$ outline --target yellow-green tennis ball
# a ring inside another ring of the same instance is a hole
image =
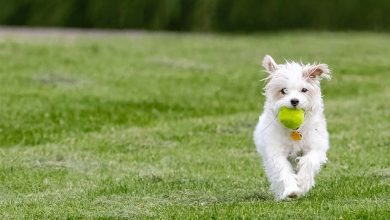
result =
[[[304,120],[304,111],[301,109],[293,109],[285,107],[281,107],[279,110],[278,117],[279,121],[287,128],[292,129],[298,129],[303,122]]]

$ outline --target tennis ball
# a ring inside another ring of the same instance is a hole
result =
[[[301,109],[293,109],[285,107],[281,107],[279,110],[278,117],[279,121],[287,128],[292,129],[298,129],[303,122],[304,120],[304,111]]]

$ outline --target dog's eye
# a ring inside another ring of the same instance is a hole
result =
[[[287,93],[287,89],[285,88],[283,88],[280,92],[284,95]]]
[[[301,92],[305,93],[306,92],[309,90],[305,88],[302,88]]]

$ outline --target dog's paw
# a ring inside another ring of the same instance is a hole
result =
[[[291,198],[298,198],[299,194],[298,192],[292,192],[286,197]]]
[[[285,189],[281,195],[280,195],[279,199],[281,200],[289,198],[298,198],[300,195],[300,189],[296,186],[292,186],[290,187]]]

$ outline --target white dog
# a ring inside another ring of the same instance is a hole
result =
[[[329,147],[328,132],[327,133],[326,121],[323,114],[323,104],[320,87],[320,79],[325,78],[330,79],[330,72],[326,64],[312,65],[304,65],[294,62],[290,62],[280,65],[276,64],[271,56],[265,55],[263,62],[263,66],[270,75],[266,78],[268,82],[265,87],[265,93],[266,99],[263,112],[261,116],[254,132],[254,140],[258,151],[262,156],[266,174],[277,199],[294,198],[307,193],[315,184],[314,177],[319,171],[322,164],[326,163],[327,159],[326,153]],[[283,106],[291,108],[296,108],[303,109],[305,113],[303,124],[295,131],[285,128],[277,119],[278,109]],[[300,140],[293,139],[292,132],[300,134]]]

